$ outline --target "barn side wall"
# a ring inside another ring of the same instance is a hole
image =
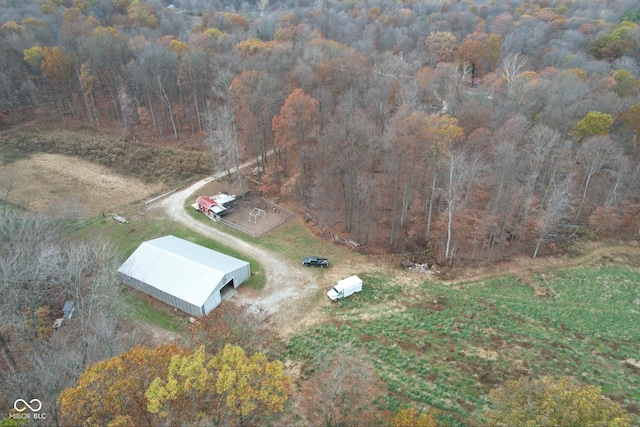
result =
[[[194,316],[202,316],[202,308],[194,305],[178,298],[172,295],[162,291],[139,280],[122,273],[119,273],[123,283],[139,290],[144,293],[162,301],[170,305]]]
[[[202,315],[206,315],[221,303],[221,296],[220,289],[218,289],[219,285],[212,293],[205,303],[203,305],[203,311]]]
[[[221,286],[219,285],[220,289],[216,288],[219,292],[222,287],[230,281],[233,280],[234,284],[234,289],[238,287],[242,283],[250,278],[251,274],[250,270],[250,266],[251,265],[247,264],[229,273],[225,274],[223,281],[221,282]]]

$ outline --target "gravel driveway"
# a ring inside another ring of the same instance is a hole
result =
[[[283,258],[278,254],[250,244],[242,240],[193,219],[184,209],[185,200],[200,188],[217,177],[208,177],[164,198],[157,206],[163,209],[170,218],[202,235],[222,243],[256,260],[262,265],[266,278],[266,283],[264,289],[258,291],[240,286],[237,294],[230,300],[237,304],[247,304],[253,307],[262,308],[272,315],[272,319],[282,335],[287,336],[301,323],[309,312],[314,308],[311,304],[312,297],[318,291],[319,287],[312,273],[300,265],[292,265],[291,261]]]

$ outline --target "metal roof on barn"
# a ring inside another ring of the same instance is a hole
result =
[[[196,306],[202,306],[226,275],[238,269],[248,268],[249,263],[230,256],[173,236],[166,236],[142,243],[117,271],[122,274],[133,277],[166,293]]]

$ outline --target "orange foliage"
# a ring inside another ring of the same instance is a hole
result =
[[[489,46],[484,42],[471,39],[470,40],[466,40],[460,45],[456,54],[457,59],[462,62],[467,62],[472,64],[474,68],[474,76],[479,77],[488,71],[490,54]]]
[[[327,426],[350,425],[357,426],[374,425],[381,425],[381,419],[383,415],[377,408],[375,400],[381,396],[381,392],[384,386],[371,363],[367,358],[357,354],[351,354],[348,347],[345,351],[337,351],[332,354],[319,354],[316,359],[314,368],[315,374],[302,384],[300,392],[301,402],[306,411],[309,425],[323,425]]]
[[[407,408],[399,411],[393,419],[393,427],[437,427],[437,424],[433,418],[438,415],[438,410],[431,410],[426,413],[422,413],[413,408]]]
[[[68,52],[62,48],[56,47],[45,47],[43,50],[43,60],[41,64],[41,69],[44,75],[53,81],[57,85],[65,85],[71,83],[74,73],[72,59]]]
[[[207,350],[212,353],[222,350],[226,344],[239,345],[251,353],[259,351],[265,353],[272,351],[277,352],[279,341],[271,324],[268,312],[251,310],[247,307],[224,302],[206,316],[201,317],[191,327],[191,337],[194,343],[204,345]]]
[[[319,123],[320,115],[318,107],[318,101],[306,94],[299,88],[293,91],[287,98],[280,111],[280,114],[273,119],[273,129],[275,133],[275,142],[277,146],[285,146],[300,143],[308,143]]]
[[[61,409],[63,425],[122,425],[125,420],[134,420],[148,424],[158,424],[158,418],[147,412],[147,400],[145,393],[153,380],[160,376],[165,377],[172,357],[176,355],[184,354],[184,350],[172,344],[149,348],[138,346],[121,355],[88,366],[80,377],[76,386],[62,391],[58,399]]]
[[[236,44],[235,49],[245,57],[247,57],[255,54],[261,52],[271,53],[273,49],[274,43],[272,42],[264,42],[257,38],[251,38],[240,42]]]

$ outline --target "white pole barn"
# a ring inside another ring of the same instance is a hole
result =
[[[221,302],[221,289],[229,284],[235,289],[251,276],[249,263],[230,256],[173,236],[166,236],[142,243],[118,270],[123,282],[170,305],[194,316],[202,316],[207,314]]]

